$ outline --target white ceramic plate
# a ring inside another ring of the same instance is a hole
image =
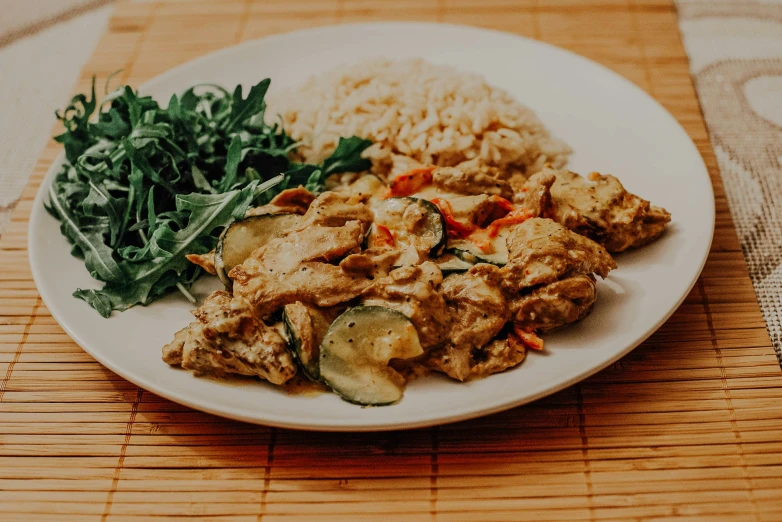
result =
[[[698,278],[710,247],[714,222],[714,200],[708,173],[695,146],[673,117],[641,89],[605,68],[569,52],[525,38],[468,27],[410,23],[385,23],[325,27],[271,37],[232,47],[179,66],[141,86],[141,91],[162,101],[198,82],[212,82],[231,87],[241,82],[246,88],[265,77],[272,77],[272,91],[298,84],[310,75],[366,57],[417,57],[478,73],[536,111],[547,127],[575,149],[569,167],[578,172],[598,171],[617,175],[628,189],[668,209],[674,217],[669,230],[657,243],[618,257],[619,269],[599,285],[599,299],[592,314],[580,323],[546,336],[546,353],[533,353],[516,369],[465,385],[434,376],[412,383],[401,402],[390,407],[360,408],[328,393],[313,397],[292,396],[263,382],[226,383],[196,378],[187,372],[170,368],[161,361],[160,348],[191,320],[189,303],[178,295],[104,319],[71,293],[78,287],[96,287],[81,262],[69,255],[69,246],[58,230],[58,223],[43,210],[47,189],[63,158],[57,160],[48,173],[34,205],[30,223],[29,255],[34,278],[43,300],[59,324],[92,356],[122,377],[161,396],[203,411],[249,422],[314,430],[379,430],[418,427],[476,417],[526,403],[576,383],[619,359],[653,333],[677,308]],[[196,286],[196,296],[201,299],[218,286],[213,278],[205,277]]]

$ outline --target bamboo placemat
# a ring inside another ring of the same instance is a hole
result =
[[[438,521],[522,520],[782,520],[782,378],[747,274],[689,74],[672,4],[666,0],[562,0],[554,2],[503,0],[329,0],[121,3],[77,88],[85,90],[93,73],[102,78],[122,67],[123,80],[136,85],[170,67],[242,40],[322,24],[371,20],[410,19],[473,24],[526,35],[566,47],[616,70],[651,93],[682,122],[706,160],[716,191],[717,227],[711,255],[700,280],[678,312],[649,340],[618,363],[581,384],[530,405],[482,419],[425,430],[361,435],[294,432],[243,424],[196,412],[139,389],[95,363],[56,325],[37,293],[28,268],[26,246],[27,219],[37,187],[59,148],[53,142],[46,148],[0,248],[0,520],[69,522],[162,520],[269,521],[415,520]]]

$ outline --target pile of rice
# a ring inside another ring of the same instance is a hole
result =
[[[342,66],[310,79],[299,88],[272,99],[268,113],[281,115],[287,132],[294,138],[304,142],[298,153],[308,162],[319,162],[333,151],[340,137],[356,135],[376,143],[364,154],[373,160],[373,171],[386,175],[390,171],[392,154],[402,154],[423,163],[450,166],[478,157],[486,164],[521,170],[529,175],[549,163],[554,167],[563,167],[571,150],[565,143],[551,136],[533,111],[520,104],[507,93],[490,85],[479,75],[462,72],[450,67],[437,66],[420,59],[397,61],[374,59],[347,66]]]

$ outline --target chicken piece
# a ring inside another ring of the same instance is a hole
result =
[[[299,186],[300,187],[284,190],[278,194],[267,204],[260,207],[251,208],[245,213],[245,217],[253,216],[279,214],[305,214],[311,204],[315,199],[315,195],[303,187]]]
[[[619,252],[648,243],[661,235],[670,219],[670,214],[664,209],[650,205],[648,201],[626,191],[618,179],[612,176],[595,173],[590,174],[589,180],[577,174],[564,170],[554,170],[548,169],[532,177],[553,175],[557,178],[551,189],[551,196],[554,203],[552,218],[567,228],[590,238],[603,245],[610,252]]]
[[[478,195],[483,194],[500,196],[510,200],[513,196],[513,192],[501,169],[484,164],[477,158],[459,164],[454,167],[439,167],[433,171],[433,184],[439,188],[445,191],[469,195]]]
[[[322,194],[313,201],[297,229],[301,230],[316,225],[327,227],[340,227],[351,221],[358,221],[365,227],[375,219],[370,209],[357,198],[330,191]]]
[[[484,194],[480,195],[460,196],[451,197],[447,199],[453,218],[462,223],[470,223],[476,226],[479,226],[487,221],[492,213],[495,206],[491,201],[490,196]]]
[[[163,360],[170,364],[180,364],[185,369],[191,370],[198,374],[236,374],[259,377],[278,385],[283,384],[296,374],[296,366],[287,348],[287,344],[277,331],[268,326],[256,317],[247,303],[240,300],[233,300],[226,291],[216,291],[206,299],[203,305],[193,313],[197,320],[177,333],[173,342],[163,348]]]
[[[595,273],[605,278],[609,271],[616,268],[615,262],[602,246],[587,238],[569,230],[549,219],[539,218],[532,218],[518,225],[513,226],[507,238],[509,261],[501,270],[504,288],[508,291],[515,292],[540,284],[548,284],[556,281],[566,274],[587,274]]]
[[[513,201],[523,207],[529,210],[534,217],[544,217],[551,218],[553,213],[553,208],[552,197],[550,192],[552,185],[556,182],[556,177],[548,170],[530,177],[524,184],[521,190],[514,195]]]
[[[366,203],[381,199],[387,190],[387,186],[375,175],[367,174],[360,177],[348,185],[337,188],[335,191],[353,197],[358,201],[362,203]]]
[[[512,191],[515,193],[521,192],[528,178],[523,171],[513,167],[514,166],[508,166],[504,168],[507,173],[507,179]]]
[[[188,325],[175,333],[173,340],[162,348],[162,358],[165,363],[176,366],[181,366],[184,346],[190,331],[190,326]]]
[[[506,338],[494,339],[483,347],[469,349],[464,347],[458,348],[450,344],[434,350],[426,355],[421,364],[425,367],[441,372],[456,380],[465,381],[482,378],[518,365],[523,361],[526,355],[526,347],[513,336],[511,335]]]
[[[215,258],[215,250],[211,250],[210,252],[203,254],[188,254],[185,256],[188,261],[199,266],[203,269],[209,274],[216,275],[216,270],[214,262]]]
[[[351,299],[361,294],[372,282],[365,273],[349,273],[339,266],[328,263],[337,260],[352,252],[358,252],[363,238],[363,227],[359,221],[348,221],[343,227],[330,227],[315,225],[290,233],[285,237],[273,239],[264,246],[254,251],[244,263],[233,268],[229,275],[234,281],[234,295],[246,300],[256,307],[256,311],[262,318],[280,308],[285,304],[300,301],[322,307],[333,306]]]
[[[470,378],[482,378],[505,370],[516,366],[522,362],[526,355],[526,349],[523,343],[514,336],[510,334],[507,338],[494,340],[479,350],[473,350],[472,357],[474,363],[471,369]]]
[[[448,335],[450,319],[444,298],[439,291],[443,280],[441,271],[436,264],[428,261],[418,266],[404,266],[391,271],[388,276],[377,280],[364,292],[362,302],[366,305],[384,306],[399,311],[408,317],[416,328],[422,347],[427,348],[440,344],[446,340]]]
[[[286,320],[293,327],[300,344],[297,349],[299,361],[306,371],[312,364],[316,365],[319,358],[321,342],[332,322],[344,311],[344,307],[320,308],[298,302],[285,305],[284,309]],[[315,374],[310,376],[317,377]]]
[[[590,275],[575,275],[535,289],[530,293],[511,300],[510,309],[515,325],[523,329],[538,331],[545,331],[577,321],[585,317],[591,310],[596,300],[597,292],[595,278]]]
[[[510,310],[501,289],[502,280],[499,267],[487,264],[478,264],[465,273],[451,275],[443,280],[442,291],[451,319],[450,343],[458,348],[470,349],[483,346],[496,336],[510,318]]]
[[[474,362],[472,358],[472,349],[464,347],[457,348],[450,344],[437,348],[425,354],[421,361],[421,366],[433,370],[443,373],[456,380],[464,381],[469,379]]]
[[[340,268],[350,274],[361,274],[371,280],[387,276],[401,253],[397,250],[384,248],[370,248],[361,252],[348,255],[339,264]]]
[[[490,196],[485,195],[458,196],[450,197],[446,200],[450,206],[451,213],[455,220],[461,223],[469,223],[477,227],[485,227],[490,223],[508,214],[511,203],[498,196]]]

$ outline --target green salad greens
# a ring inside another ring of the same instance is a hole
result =
[[[232,93],[216,85],[198,85],[170,99],[167,108],[125,86],[110,93],[99,105],[96,100],[94,79],[91,94],[77,94],[63,112],[56,114],[66,130],[54,139],[64,145],[66,160],[51,186],[47,210],[61,222],[61,231],[73,246],[72,254],[82,258],[91,276],[105,284],[101,290],[79,289],[73,292],[105,317],[138,304],[146,305],[177,287],[193,303],[188,289],[203,270],[184,259],[187,254],[203,254],[214,248],[221,230],[250,207],[264,204],[284,189],[301,185],[316,193],[323,190],[326,177],[335,173],[368,170],[369,162],[360,155],[371,143],[356,137],[341,139],[334,153],[320,165],[297,163],[289,158],[297,143],[278,125],[265,122],[265,96],[271,80],[266,79],[251,88],[245,98],[240,85]]]

